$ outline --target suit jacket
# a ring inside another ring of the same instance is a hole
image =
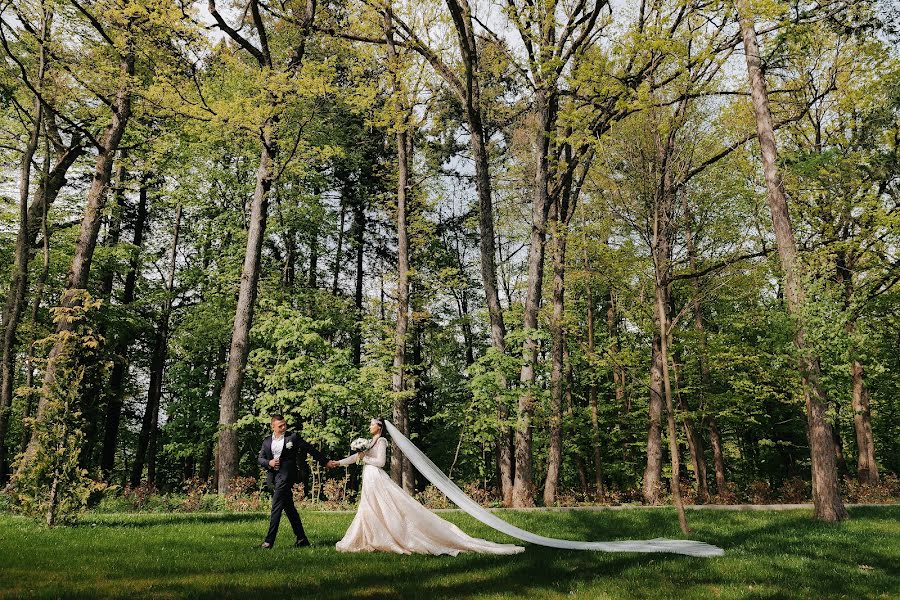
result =
[[[330,460],[307,441],[303,439],[295,432],[286,431],[284,437],[284,446],[280,458],[280,468],[277,470],[270,467],[268,462],[274,458],[272,450],[272,435],[265,438],[258,456],[258,462],[267,472],[267,484],[271,489],[278,485],[285,485],[290,486],[298,480],[298,456],[302,450],[310,454],[318,462],[324,466]]]

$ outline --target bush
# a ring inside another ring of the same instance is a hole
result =
[[[501,505],[501,499],[499,490],[492,488],[484,488],[477,482],[471,482],[464,485],[463,489],[466,494],[482,506],[489,507],[496,507]]]
[[[799,477],[796,477],[785,480],[779,488],[778,493],[779,501],[783,503],[802,503],[809,502],[811,498],[811,483]]]
[[[10,494],[0,491],[0,513],[12,512],[14,508],[13,498]]]
[[[255,512],[263,509],[266,503],[261,490],[259,481],[254,477],[243,477],[237,476],[232,481],[231,490],[224,499],[224,509],[239,512]]]
[[[430,509],[444,509],[453,508],[453,505],[440,490],[433,486],[429,485],[423,491],[416,495],[416,499],[425,506]]]
[[[67,325],[63,330],[41,341],[53,349],[46,366],[54,375],[41,391],[43,397],[36,418],[25,419],[34,434],[27,452],[20,456],[15,465],[15,474],[11,482],[17,511],[28,516],[44,520],[48,526],[73,522],[85,508],[91,495],[102,490],[106,485],[90,479],[79,465],[79,457],[84,437],[79,406],[83,389],[83,382],[104,377],[109,366],[102,355],[103,338],[93,332],[88,317],[102,302],[93,300],[86,291],[73,290],[71,300],[75,306],[54,308],[54,323]]]
[[[890,474],[886,474],[881,477],[879,483],[875,485],[862,484],[857,479],[846,478],[843,482],[843,488],[844,498],[846,502],[860,503],[883,503],[896,502],[900,497],[900,480],[896,475]]]
[[[756,504],[768,504],[772,502],[773,494],[771,487],[768,482],[760,480],[752,481],[748,489],[747,494],[751,503]]]

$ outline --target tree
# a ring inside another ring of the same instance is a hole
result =
[[[753,16],[745,0],[738,0],[737,4],[745,50],[748,75],[767,190],[767,194],[784,282],[784,293],[788,310],[795,315],[801,312],[805,299],[801,274],[798,267],[797,250],[786,197],[777,164],[778,156],[768,99],[767,88],[761,61]],[[803,391],[806,401],[812,470],[813,494],[816,518],[826,521],[840,521],[848,517],[841,498],[835,461],[835,448],[831,428],[826,417],[828,399],[820,382],[821,376],[819,358],[807,344],[803,324],[796,324],[795,342],[798,350],[798,365],[803,381]]]
[[[237,472],[237,433],[233,427],[237,421],[240,396],[249,348],[249,335],[259,280],[261,253],[265,234],[270,189],[276,176],[275,163],[278,153],[277,126],[281,117],[280,90],[270,89],[265,93],[268,110],[259,124],[260,157],[256,175],[256,184],[251,205],[246,247],[224,385],[221,390],[217,463],[219,494],[227,494],[231,488],[231,483]],[[258,47],[228,24],[218,11],[214,0],[209,3],[210,12],[219,28],[236,44],[251,55],[256,62],[261,76],[278,72],[280,82],[288,83],[302,65],[316,9],[316,0],[308,0],[301,15],[284,16],[283,22],[298,24],[297,39],[285,65],[277,65],[269,44],[269,35],[258,0],[250,0],[248,6],[259,43]]]
[[[115,60],[117,73],[114,79],[116,85],[109,98],[100,93],[99,98],[108,107],[110,121],[103,131],[101,139],[90,138],[97,152],[92,181],[88,192],[78,240],[66,284],[59,305],[62,310],[73,308],[78,301],[80,290],[86,289],[92,260],[100,227],[102,213],[112,169],[112,164],[132,111],[133,83],[131,79],[135,72],[135,34],[148,23],[139,11],[123,11],[104,14],[104,22],[99,21],[97,16],[84,11],[88,25],[102,40],[94,50],[101,54],[108,51]],[[64,336],[60,335],[51,350],[44,378],[45,393],[41,395],[36,412],[36,420],[40,423],[49,398],[48,391],[55,388],[56,360],[64,350],[63,343]],[[39,441],[34,432],[25,453],[27,457],[33,457],[38,450]],[[64,334],[71,327],[64,315],[57,323],[57,334]]]

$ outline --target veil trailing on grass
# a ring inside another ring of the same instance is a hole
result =
[[[385,421],[388,432],[403,454],[418,470],[427,479],[461,509],[474,518],[498,531],[517,539],[539,545],[562,549],[613,552],[665,552],[704,557],[720,556],[725,553],[721,548],[702,542],[690,540],[664,539],[618,541],[606,542],[584,542],[556,539],[537,535],[512,525],[487,510],[470,498],[421,451],[390,422]]]

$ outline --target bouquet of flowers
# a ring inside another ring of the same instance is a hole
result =
[[[355,452],[360,452],[368,450],[370,447],[370,440],[363,438],[357,438],[351,442],[350,449]]]

